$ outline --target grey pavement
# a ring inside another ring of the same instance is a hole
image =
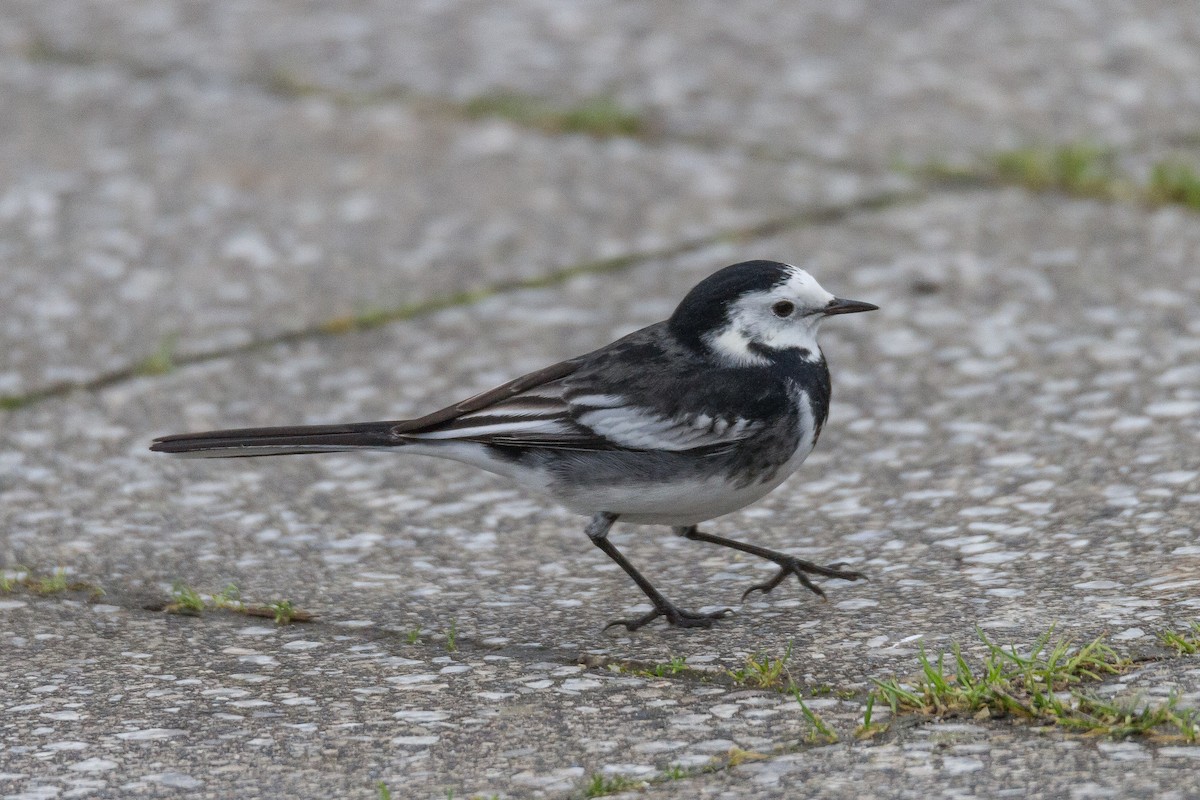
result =
[[[631,4],[428,4],[400,13],[387,4],[10,3],[0,15],[0,206],[0,392],[13,408],[0,412],[0,568],[10,578],[56,572],[104,592],[0,593],[0,797],[376,797],[382,780],[395,797],[581,797],[589,791],[652,797],[1200,797],[1199,745],[1158,736],[1111,739],[1001,720],[877,714],[889,731],[855,742],[874,681],[913,676],[921,649],[982,657],[987,639],[1024,650],[1049,630],[1080,643],[1101,637],[1139,667],[1086,689],[1103,696],[1200,708],[1197,665],[1159,640],[1200,620],[1200,215],[1179,206],[1152,208],[992,186],[926,186],[894,162],[988,157],[1003,147],[1096,138],[1136,165],[1163,151],[1192,153],[1200,125],[1195,42],[1200,14],[1191,4],[923,4],[905,11],[867,4],[694,6],[669,12]],[[178,461],[146,452],[153,435],[195,429],[415,416],[665,317],[691,285],[718,267],[755,256],[806,265],[834,292],[880,303],[881,312],[824,326],[835,386],[831,421],[802,471],[766,499],[705,528],[869,573],[870,582],[826,581],[827,603],[791,584],[739,602],[772,564],[620,523],[612,538],[678,604],[736,612],[708,631],[604,631],[605,622],[647,609],[635,586],[582,535],[583,520],[492,477],[449,462],[369,453],[241,461]],[[641,137],[586,136],[469,113],[463,102],[501,90],[567,107],[581,98],[612,97],[650,123]],[[232,583],[255,605],[288,599],[316,620],[285,626],[220,610],[187,617],[162,611],[177,583],[211,596]],[[730,677],[747,663],[790,654],[786,673],[842,741],[824,743],[792,696]],[[178,368],[139,367],[165,347]]]

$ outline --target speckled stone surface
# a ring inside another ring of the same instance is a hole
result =
[[[132,612],[114,605],[25,598],[5,601],[0,636],[7,656],[0,665],[3,731],[0,735],[0,791],[6,796],[72,796],[72,792],[110,796],[172,796],[185,790],[199,796],[372,797],[381,779],[400,797],[490,796],[563,797],[596,773],[648,778],[674,766],[690,770],[718,761],[734,748],[763,752],[800,741],[810,730],[793,698],[772,691],[635,676],[545,659],[529,648],[446,650],[445,646],[350,626],[320,625],[281,627],[232,615],[209,615],[202,619]],[[850,720],[858,705],[832,699],[810,700],[830,721]]]
[[[850,744],[873,681],[914,675],[920,650],[982,655],[980,636],[1024,649],[1050,629],[1078,642],[1102,636],[1122,654],[1157,659],[1087,690],[1124,701],[1200,705],[1196,658],[1173,655],[1159,639],[1200,619],[1200,220],[1194,212],[994,188],[918,187],[894,162],[984,155],[1009,145],[1095,137],[1135,176],[1167,152],[1194,156],[1200,109],[1194,4],[1154,3],[785,4],[693,5],[416,3],[314,4],[12,1],[0,16],[0,397],[124,371],[163,348],[209,360],[0,410],[0,568],[6,578],[57,571],[104,590],[40,597],[20,587],[0,593],[0,797],[376,797],[381,779],[396,797],[582,797],[593,779],[647,781],[642,797],[1200,797],[1195,744],[1072,736],[998,720],[897,718],[886,735]],[[145,450],[153,435],[214,427],[383,419],[417,415],[664,318],[695,281],[746,257],[803,264],[835,293],[881,304],[879,313],[829,321],[822,336],[835,381],[833,412],[816,451],[796,476],[764,500],[705,528],[869,574],[870,582],[826,581],[827,603],[791,584],[739,601],[773,566],[655,529],[618,525],[612,540],[680,606],[735,611],[710,631],[604,630],[605,622],[647,610],[637,588],[582,535],[583,520],[483,473],[447,462],[374,453],[231,461],[177,461]],[[541,97],[561,108],[608,95],[649,125],[640,139],[565,135],[465,113],[461,101],[500,90]],[[290,600],[317,620],[288,628],[222,611],[184,618],[161,611],[177,581],[210,596],[233,582],[249,603]],[[489,296],[364,331],[315,327],[358,313],[409,307],[632,254],[626,267]],[[792,697],[736,684],[728,672],[790,653],[786,671],[844,743],[822,745]]]
[[[1135,742],[1098,741],[1050,733],[1007,729],[967,722],[946,722],[907,729],[889,742],[839,744],[755,762],[699,780],[672,781],[637,792],[612,795],[623,800],[635,798],[694,798],[732,800],[748,797],[874,798],[1014,798],[1090,800],[1102,798],[1148,797],[1182,800],[1200,795],[1199,749],[1195,747],[1153,746]]]
[[[1191,2],[1035,0],[946,3],[795,3],[782,0],[739,2],[736,7],[712,0],[680,7],[598,0],[565,4],[544,0],[497,4],[469,0],[412,4],[400,15],[384,0],[333,6],[310,2],[301,14],[279,0],[136,3],[131,7],[98,0],[47,3],[14,1],[9,35],[14,47],[40,43],[80,56],[130,63],[151,71],[200,70],[230,80],[267,82],[281,75],[298,84],[362,91],[409,90],[464,100],[499,91],[516,91],[571,105],[589,97],[610,96],[649,115],[665,132],[721,143],[738,142],[827,158],[887,164],[890,158],[959,157],[1035,140],[1096,138],[1122,145],[1193,134],[1200,121],[1199,19]]]
[[[117,65],[47,64],[9,56],[0,63],[0,238],[0,339],[7,356],[0,364],[0,395],[19,395],[64,382],[85,382],[132,367],[166,348],[182,358],[373,312],[410,307],[607,258],[658,250],[811,209],[845,204],[905,183],[896,177],[864,176],[800,161],[784,165],[753,161],[738,151],[709,152],[684,144],[547,136],[498,120],[460,121],[397,101],[358,107],[317,96],[286,100],[252,85],[229,85],[181,73],[155,79]]]
[[[762,502],[708,526],[819,560],[846,562],[871,574],[871,583],[831,585],[828,604],[789,585],[746,606],[716,631],[614,637],[599,630],[642,598],[581,534],[582,521],[489,475],[452,464],[376,453],[255,461],[179,461],[143,452],[149,437],[177,429],[404,417],[421,413],[661,318],[690,284],[734,255],[729,246],[631,269],[617,281],[589,275],[552,289],[515,293],[383,330],[271,349],[122,385],[88,398],[52,401],[13,413],[2,436],[11,449],[4,467],[10,501],[0,511],[10,563],[69,567],[88,580],[167,587],[176,579],[214,592],[230,580],[255,595],[287,594],[325,616],[443,629],[453,617],[465,637],[622,652],[651,660],[716,645],[733,660],[765,643],[801,645],[815,682],[859,683],[886,665],[906,664],[917,645],[973,640],[976,626],[1001,637],[1051,626],[1091,636],[1107,630],[1132,646],[1196,615],[1196,514],[1200,504],[1196,375],[1200,330],[1186,312],[1200,298],[1200,279],[1189,268],[1200,241],[1190,219],[1170,211],[1148,214],[1122,206],[1054,201],[1054,210],[1017,192],[958,195],[877,212],[755,243],[754,253],[809,262],[835,291],[880,302],[882,312],[825,326],[837,397],[819,450],[793,479]],[[663,529],[626,527],[615,538],[681,603],[735,607],[742,591],[772,568],[751,558],[673,538]],[[1152,279],[1135,282],[1124,266],[1144,258]]]

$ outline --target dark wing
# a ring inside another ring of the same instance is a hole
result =
[[[660,451],[722,450],[759,431],[763,422],[698,413],[663,414],[660,410],[635,403],[618,389],[605,391],[575,382],[564,376],[496,399],[450,418],[440,417],[431,425],[396,428],[395,432],[409,442],[464,441],[507,447],[534,447],[586,451],[622,449]]]

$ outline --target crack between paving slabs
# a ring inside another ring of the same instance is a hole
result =
[[[667,247],[578,264],[528,279],[505,281],[475,289],[469,289],[407,305],[326,320],[307,327],[253,340],[239,345],[179,356],[153,355],[125,368],[107,373],[86,381],[58,383],[22,394],[0,396],[0,412],[16,410],[78,391],[95,392],[132,380],[166,374],[174,369],[253,352],[270,347],[373,329],[396,322],[406,321],[450,308],[466,306],[500,295],[517,291],[553,287],[578,276],[616,273],[650,261],[675,257],[726,241],[765,237],[808,224],[817,225],[832,224],[858,212],[878,210],[900,204],[916,202],[926,196],[921,191],[886,191],[846,204],[806,210],[738,228],[724,230]]]

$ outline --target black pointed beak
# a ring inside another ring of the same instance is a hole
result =
[[[827,316],[841,314],[855,313],[878,310],[879,306],[866,302],[839,298],[835,298],[826,305],[823,314]]]

